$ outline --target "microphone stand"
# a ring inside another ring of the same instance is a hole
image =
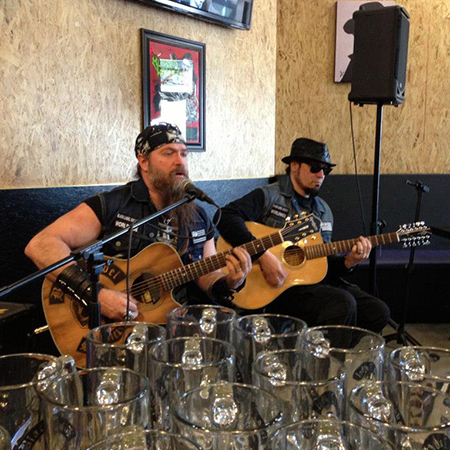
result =
[[[87,262],[89,276],[92,283],[92,301],[88,304],[89,316],[89,329],[95,328],[101,324],[101,307],[98,301],[98,285],[99,275],[102,271],[105,264],[110,264],[110,261],[104,261],[103,256],[103,245],[150,221],[188,202],[193,201],[196,197],[193,193],[188,193],[184,198],[175,203],[144,218],[113,234],[109,235],[103,239],[96,240],[82,247],[71,252],[69,256],[46,267],[8,286],[3,287],[0,291],[0,298],[29,283],[75,260],[85,259]]]
[[[412,275],[414,268],[415,247],[413,245],[410,250],[410,255],[407,270],[407,275],[404,294],[402,304],[402,315],[399,324],[396,324],[391,318],[389,324],[398,331],[385,337],[386,342],[396,339],[398,344],[407,345],[408,341],[417,346],[422,345],[405,330],[405,325],[407,317],[407,302],[410,296]],[[422,194],[430,191],[430,188],[418,180],[414,183],[408,180],[407,179],[406,184],[414,186],[417,192],[417,198],[414,222],[419,222]]]

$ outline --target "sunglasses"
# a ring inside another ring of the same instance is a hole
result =
[[[323,170],[324,175],[328,175],[333,169],[334,168],[325,165],[315,164],[310,164],[308,163],[310,167],[310,172],[313,173],[317,173]]]

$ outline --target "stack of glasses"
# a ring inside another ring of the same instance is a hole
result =
[[[450,350],[421,347],[402,347],[387,354],[382,336],[363,329],[343,326],[308,327],[303,321],[288,316],[264,314],[239,317],[230,308],[208,305],[178,307],[169,313],[166,327],[143,322],[125,322],[106,325],[91,330],[87,337],[87,369],[76,368],[70,356],[55,357],[35,354],[23,354],[0,357],[0,449],[67,450],[77,449],[106,450],[357,450],[450,450]]]

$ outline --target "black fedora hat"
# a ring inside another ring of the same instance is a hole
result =
[[[301,160],[321,162],[330,166],[336,166],[336,164],[331,163],[329,152],[326,144],[322,143],[306,138],[298,138],[293,142],[290,155],[282,158],[282,162],[288,164],[292,161],[303,161]]]

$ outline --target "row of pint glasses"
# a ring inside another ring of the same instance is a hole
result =
[[[124,322],[105,325],[91,330],[87,336],[87,369],[76,368],[72,357],[31,354],[0,356],[0,449],[63,449],[172,450],[346,450],[361,449],[450,450],[450,350],[424,347],[401,347],[387,354],[382,336],[360,328],[341,326],[307,327],[306,323],[293,317],[269,314],[256,314],[239,317],[232,309],[208,305],[178,307],[169,313],[166,327],[145,322]]]

